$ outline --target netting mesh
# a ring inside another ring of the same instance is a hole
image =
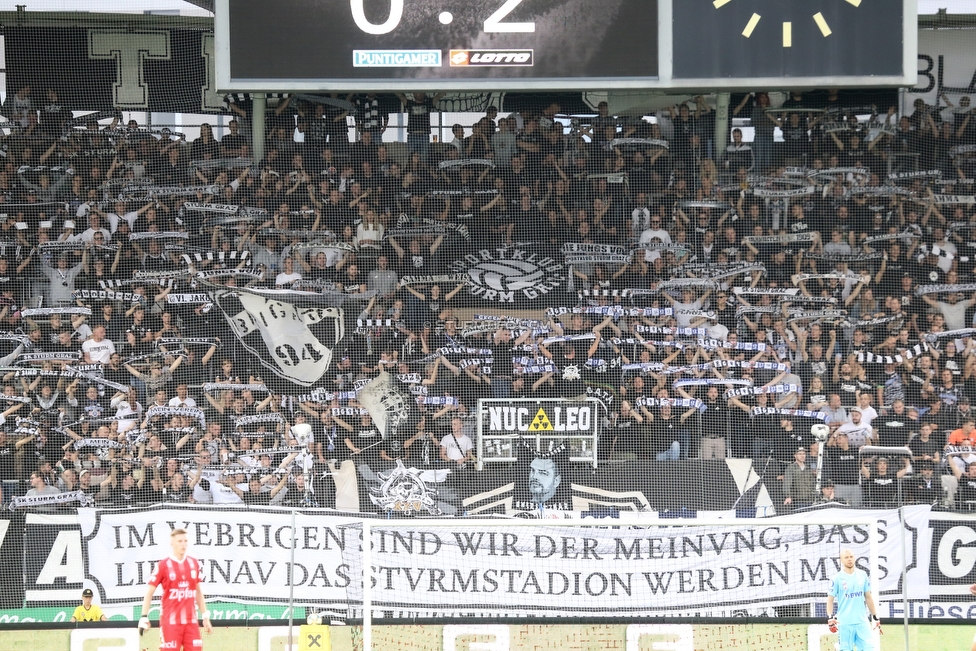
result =
[[[462,93],[450,94],[441,99],[437,106],[441,111],[452,112],[485,112],[488,108],[494,104],[496,108],[503,98],[503,94],[487,92],[488,93]]]
[[[976,499],[971,400],[975,389],[972,329],[975,122],[967,99],[957,94],[901,112],[888,92],[818,92],[779,98],[771,111],[764,96],[732,96],[735,130],[715,139],[715,109],[705,96],[640,119],[617,118],[606,106],[571,119],[565,113],[587,110],[580,99],[477,93],[269,94],[261,148],[252,141],[256,97],[216,91],[210,17],[31,15],[4,27],[6,89],[0,126],[0,351],[5,429],[0,458],[3,499],[18,508],[0,553],[27,578],[9,575],[8,607],[63,605],[92,580],[73,565],[84,526],[71,511],[79,502],[103,509],[195,504],[434,515],[660,512],[663,518],[713,512],[752,517],[841,505],[878,509],[893,523],[895,506],[918,504],[934,537],[909,547],[919,568],[932,568],[930,595],[954,603],[976,576],[974,564],[955,554]],[[145,579],[148,564],[101,590],[106,603]]]
[[[609,615],[620,618],[658,616],[732,617],[750,615],[822,616],[829,584],[842,567],[838,556],[848,547],[862,570],[871,572],[870,525],[839,526],[814,524],[812,518],[808,523],[767,527],[760,523],[612,526],[609,521],[558,526],[541,522],[514,524],[487,523],[479,526],[458,526],[450,522],[370,523],[372,577],[368,596],[374,619],[466,617],[592,617]],[[901,597],[897,583],[901,568],[893,568],[880,592]],[[895,550],[900,541],[892,540],[890,550]],[[889,559],[887,548],[880,553]]]

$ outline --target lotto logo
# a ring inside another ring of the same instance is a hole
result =
[[[451,67],[476,66],[533,66],[534,50],[451,50],[449,59]]]

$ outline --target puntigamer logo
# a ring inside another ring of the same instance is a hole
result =
[[[549,293],[564,285],[566,281],[565,269],[562,263],[546,255],[515,248],[484,249],[464,256],[451,264],[451,270],[456,273],[466,273],[470,279],[469,290],[472,295],[488,301],[511,303],[534,299]]]
[[[451,67],[503,66],[534,66],[534,50],[451,50],[449,59]]]
[[[442,67],[442,52],[438,50],[354,50],[353,55],[354,67]]]

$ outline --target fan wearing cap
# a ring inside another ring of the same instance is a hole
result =
[[[826,503],[847,504],[847,502],[839,498],[835,495],[835,487],[832,481],[826,479],[821,486],[821,492],[817,502],[820,503]]]
[[[84,622],[107,621],[108,617],[104,615],[99,605],[93,604],[93,591],[87,588],[82,591],[82,604],[75,608],[70,621],[73,622]]]

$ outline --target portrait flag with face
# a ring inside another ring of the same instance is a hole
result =
[[[559,444],[546,451],[537,451],[524,440],[518,450],[517,476],[515,502],[519,510],[546,509],[569,510],[571,507],[570,484],[568,480],[569,462],[569,452],[566,444]],[[562,480],[565,474],[567,481]]]

